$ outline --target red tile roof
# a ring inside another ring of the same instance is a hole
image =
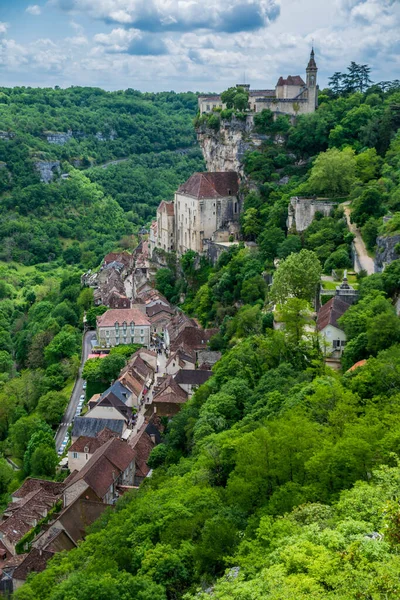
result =
[[[285,79],[281,76],[278,81],[277,86],[291,85],[296,86],[305,86],[305,82],[303,80],[300,75],[294,76],[290,76],[290,75]]]
[[[317,331],[322,331],[327,325],[331,325],[339,329],[341,329],[337,321],[342,315],[346,312],[350,305],[342,300],[338,296],[334,296],[324,305],[320,309],[318,313],[317,320]]]
[[[114,437],[97,449],[93,455],[85,465],[69,482],[67,487],[70,487],[79,481],[84,480],[99,498],[103,498],[113,483],[118,477],[130,464],[134,459],[134,455],[132,450],[127,443]]]
[[[129,325],[132,321],[138,326],[143,326],[150,325],[150,323],[145,315],[139,310],[134,308],[128,309],[112,309],[107,311],[102,315],[97,317],[97,325],[100,327],[113,327],[117,321],[121,327],[124,321]]]
[[[360,367],[364,366],[367,362],[366,358],[357,362],[345,372],[350,372],[354,371]]]
[[[178,193],[191,196],[200,199],[211,199],[237,195],[239,190],[239,182],[238,173],[231,171],[226,172],[211,172],[195,173],[183,184],[178,188]]]
[[[162,201],[159,206],[157,210],[157,211],[162,212],[166,212],[168,216],[174,216],[174,204],[175,203],[171,202]]]
[[[92,454],[107,441],[112,438],[117,437],[116,433],[107,428],[105,428],[97,434],[96,437],[81,436],[71,445],[68,451],[71,452],[85,452],[84,448],[88,448],[87,452]]]

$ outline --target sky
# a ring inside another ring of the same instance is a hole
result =
[[[132,88],[144,91],[158,91],[162,90],[216,92],[240,82],[250,83],[253,88],[273,88],[279,76],[304,75],[312,44],[315,50],[320,88],[326,86],[329,76],[336,71],[345,71],[351,61],[371,65],[373,81],[400,79],[400,0],[36,0],[0,0],[0,86],[67,87],[71,85],[97,86],[110,90]]]

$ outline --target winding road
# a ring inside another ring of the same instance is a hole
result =
[[[96,335],[95,331],[89,331],[84,334],[83,342],[82,357],[77,379],[76,379],[69,403],[65,413],[62,419],[61,424],[56,434],[55,439],[56,450],[58,451],[67,433],[69,426],[72,424],[79,401],[80,396],[83,392],[83,385],[82,372],[84,364],[86,361],[91,350],[91,340],[95,339]]]
[[[355,235],[354,241],[353,241],[355,253],[356,254],[354,268],[355,272],[365,270],[369,276],[375,272],[374,261],[368,254],[366,247],[359,230],[354,223],[351,223],[350,215],[351,211],[348,203],[343,203],[343,207],[350,232]]]

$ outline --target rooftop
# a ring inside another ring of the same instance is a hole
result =
[[[209,172],[195,173],[183,184],[179,188],[177,193],[192,196],[198,199],[211,199],[237,195],[239,190],[239,182],[238,173],[231,171],[225,172]]]
[[[112,309],[107,311],[102,315],[97,317],[97,323],[98,327],[114,327],[115,323],[122,325],[125,321],[129,326],[132,322],[138,326],[145,326],[150,324],[146,316],[139,310],[134,308],[128,309]]]
[[[350,305],[342,300],[338,296],[334,296],[325,304],[321,307],[318,313],[317,320],[317,331],[323,330],[327,325],[331,325],[339,329],[341,329],[340,325],[338,324],[338,320],[348,309]]]
[[[94,437],[106,427],[120,436],[122,436],[125,423],[123,419],[107,419],[97,418],[75,417],[73,424],[72,437],[76,437],[78,438],[82,436]]]

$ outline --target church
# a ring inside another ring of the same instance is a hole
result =
[[[306,83],[300,75],[291,76],[290,74],[287,78],[280,77],[274,89],[264,90],[252,90],[248,84],[237,84],[237,87],[245,88],[249,95],[249,110],[253,113],[261,112],[262,110],[267,109],[277,114],[284,114],[295,116],[314,112],[317,108],[318,98],[317,73],[318,69],[315,60],[314,48],[312,49],[306,71]],[[220,95],[212,95],[208,96],[200,96],[198,100],[200,114],[209,113],[216,109],[223,109],[227,107],[222,101]]]

